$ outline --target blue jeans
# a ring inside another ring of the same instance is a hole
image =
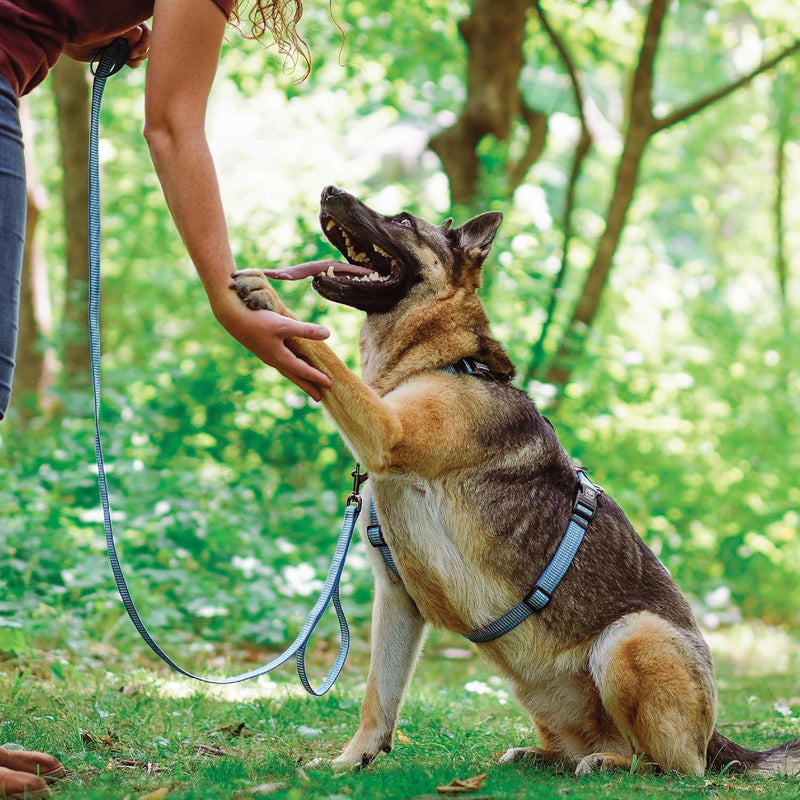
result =
[[[20,290],[27,207],[27,197],[24,156],[17,97],[4,78],[0,75],[0,420],[4,417],[10,398],[15,359],[18,327]]]

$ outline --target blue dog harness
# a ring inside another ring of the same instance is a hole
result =
[[[465,635],[467,639],[475,643],[488,643],[509,632],[535,612],[541,611],[549,601],[554,591],[566,574],[573,561],[597,508],[598,499],[604,490],[593,483],[582,469],[577,469],[578,480],[577,493],[570,518],[556,552],[528,595],[519,603],[496,620]],[[383,536],[374,501],[370,501],[370,519],[367,528],[367,537],[370,544],[378,550],[387,568],[402,581],[402,577],[393,558],[391,551]],[[447,365],[444,369],[449,372],[491,378],[493,374],[488,366],[472,359],[463,359],[455,364]]]

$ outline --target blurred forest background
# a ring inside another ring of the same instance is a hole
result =
[[[800,623],[800,363],[797,350],[800,267],[800,27],[797,3],[778,0],[468,0],[307,2],[302,27],[315,59],[310,78],[230,28],[207,121],[240,268],[276,266],[333,255],[316,227],[320,188],[335,182],[387,214],[406,209],[435,221],[498,208],[506,217],[487,265],[482,296],[494,328],[518,368],[517,382],[547,412],[570,453],[624,506],[643,538],[670,569],[708,627],[751,618],[790,626]],[[184,654],[231,642],[238,647],[275,648],[295,632],[324,576],[349,486],[352,459],[321,410],[218,327],[168,215],[142,136],[144,70],[124,70],[107,84],[101,133],[103,221],[103,425],[115,526],[138,606],[158,637]],[[12,411],[0,428],[0,652],[134,643],[106,562],[94,461],[86,322],[85,163],[88,85],[87,66],[63,61],[25,105],[31,217],[18,374]],[[335,350],[356,369],[359,313],[324,303],[305,283],[280,286],[298,316],[330,326]],[[359,543],[348,564],[343,589],[348,616],[365,639],[372,581]]]

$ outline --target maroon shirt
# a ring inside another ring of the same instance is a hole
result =
[[[154,0],[0,0],[0,75],[6,78],[18,96],[26,94],[43,80],[67,43],[79,44],[109,38],[128,30],[152,16]],[[226,17],[230,16],[235,0],[209,0],[221,8]]]

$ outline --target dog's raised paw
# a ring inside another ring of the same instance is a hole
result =
[[[252,310],[273,310],[270,287],[269,283],[262,271],[253,269],[240,271],[233,274],[231,283],[228,287],[236,292],[240,299]]]

